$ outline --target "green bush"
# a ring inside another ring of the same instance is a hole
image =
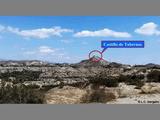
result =
[[[109,101],[116,99],[116,97],[113,93],[109,92],[105,93],[105,89],[100,88],[102,89],[95,87],[92,87],[97,89],[94,89],[90,90],[92,91],[87,91],[87,92],[81,99],[81,103],[107,103]]]
[[[147,82],[160,82],[160,71],[156,70],[151,71],[149,74],[148,72],[147,78]]]
[[[118,82],[125,82],[126,83],[128,81],[129,77],[124,75],[120,75],[118,79]]]
[[[10,81],[9,77],[10,78],[11,77],[15,78],[14,84],[20,83],[26,81],[33,81],[38,80],[39,76],[41,73],[41,71],[34,71],[25,70],[21,71],[17,71],[9,72],[10,71],[3,73],[0,74],[0,79],[7,80],[5,81]]]
[[[131,75],[130,77],[129,75],[128,84],[131,85],[135,85],[140,87],[140,85],[143,86],[143,82],[144,76],[142,75]]]
[[[123,75],[120,75],[118,79],[118,82],[123,82],[129,85],[136,85],[137,87],[135,88],[141,88],[144,84],[144,80],[143,82],[144,76],[145,75],[138,75],[132,74],[134,75],[125,75],[127,76]]]
[[[104,77],[94,77],[96,78],[92,78],[90,81],[91,84],[103,85],[107,87],[117,87],[118,85],[118,80],[116,79],[111,78],[107,77],[103,78]]]
[[[105,92],[105,87],[117,87],[118,85],[118,79],[112,76],[108,76],[105,72],[102,72],[94,76],[89,78],[89,82],[92,86],[91,85],[91,90],[88,90],[86,94],[82,97],[81,101],[83,102],[81,103],[105,103],[112,100],[116,98],[116,97],[113,93],[107,92]]]
[[[90,78],[90,83],[93,84],[99,85],[103,85],[107,87],[117,87],[118,85],[118,79],[117,78],[112,76],[108,76],[107,74],[101,73],[97,75],[95,75],[95,76]]]
[[[0,103],[3,104],[1,103],[14,104],[28,104],[26,103],[33,104],[38,104],[43,103],[43,97],[44,97],[42,93],[41,95],[41,92],[26,86],[22,84],[19,84],[15,86],[11,86],[9,85],[5,86],[5,82],[2,82],[2,84],[0,90]]]

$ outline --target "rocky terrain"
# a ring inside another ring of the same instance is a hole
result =
[[[81,101],[87,101],[86,103],[90,103],[88,99],[84,100],[84,96],[87,94],[92,96],[93,92],[95,97],[98,94],[97,91],[102,92],[107,96],[103,98],[102,103],[115,104],[120,104],[137,103],[135,104],[142,103],[140,104],[147,103],[159,103],[160,99],[160,65],[153,64],[139,65],[134,65],[134,66],[111,62],[104,61],[102,60],[98,62],[93,62],[90,60],[84,60],[79,63],[75,64],[66,64],[68,63],[61,64],[51,63],[34,60],[30,61],[0,61],[0,82],[5,81],[5,84],[11,86],[16,85],[21,83],[26,86],[30,86],[35,87],[39,89],[48,88],[45,94],[45,98],[44,103],[53,104],[68,104],[85,103]],[[91,87],[97,85],[99,86],[96,89]],[[113,99],[108,99],[104,102],[105,99],[110,97]],[[99,80],[98,82],[95,80]]]

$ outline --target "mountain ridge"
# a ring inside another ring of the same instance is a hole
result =
[[[73,65],[77,66],[90,67],[102,66],[113,67],[141,67],[152,68],[157,67],[155,68],[160,68],[160,65],[159,64],[151,63],[146,64],[142,65],[131,65],[125,64],[114,62],[110,62],[103,59],[100,60],[96,62],[92,59],[100,59],[99,57],[95,56],[93,56],[93,57],[89,59],[81,60],[80,62],[76,63],[54,63],[46,61],[38,60],[8,60],[0,59],[0,65],[15,66],[19,66],[17,65],[24,66],[32,66],[36,65],[34,66],[38,65],[36,66],[46,65],[50,66],[57,65]]]

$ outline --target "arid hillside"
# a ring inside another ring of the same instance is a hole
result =
[[[66,64],[68,63],[60,64],[55,64],[35,60],[31,61],[0,61],[0,78],[1,86],[0,95],[1,103],[36,103],[59,104],[66,104],[89,103],[117,103],[128,103],[129,99],[132,103],[158,103],[159,99],[160,87],[160,66],[155,64],[139,65],[132,66],[113,62],[108,62],[102,60],[98,62],[93,62],[90,60],[84,60],[79,63],[75,64]],[[26,95],[30,97],[30,91],[34,91],[31,96],[37,98],[31,101],[29,98],[23,99]],[[17,97],[14,101],[10,100],[6,101],[6,99],[11,99],[16,93]],[[8,92],[8,97],[2,91]],[[152,97],[142,97],[147,95],[148,95],[148,94]],[[27,89],[28,93],[24,93],[25,89]],[[13,88],[15,92],[11,93],[10,91],[13,91]],[[5,97],[5,100],[1,99]],[[135,100],[130,100],[132,98]]]

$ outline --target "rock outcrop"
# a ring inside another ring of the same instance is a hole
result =
[[[160,83],[147,83],[141,88],[143,94],[144,93],[152,93],[150,94],[160,93]]]
[[[119,94],[119,97],[127,97],[132,95],[136,95],[140,93],[142,91],[134,88],[137,86],[131,85],[127,85],[124,83],[120,83],[117,89],[119,90],[117,90]]]

